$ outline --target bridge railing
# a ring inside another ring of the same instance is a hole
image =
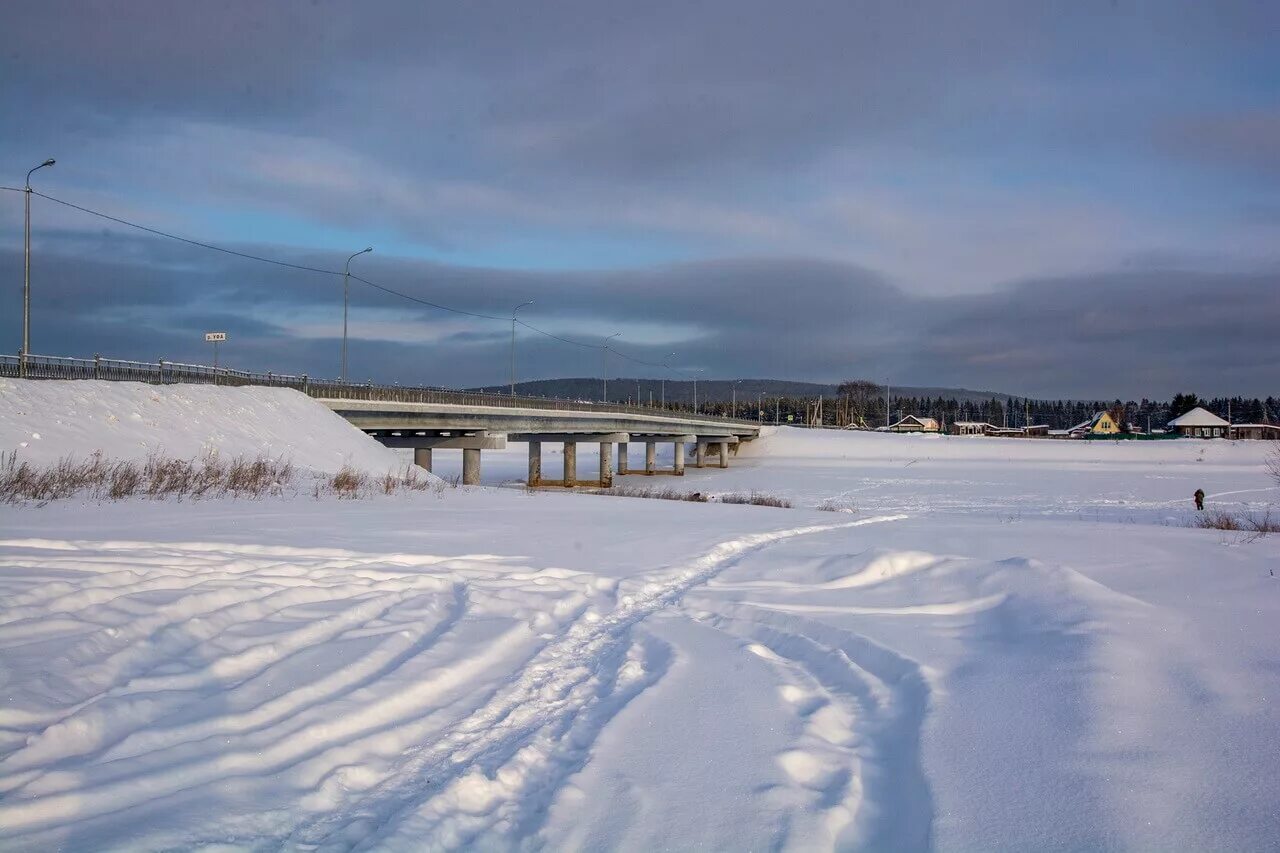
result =
[[[33,355],[0,355],[0,377],[39,379],[95,379],[111,381],[134,381],[155,384],[175,384],[182,383],[242,386],[252,385],[291,388],[321,399],[529,408],[562,411],[582,411],[678,417],[755,426],[758,421],[644,406],[525,395],[511,395],[430,387],[344,382],[332,379],[316,379],[304,374],[261,373],[163,360],[144,362],[100,357],[86,358]]]

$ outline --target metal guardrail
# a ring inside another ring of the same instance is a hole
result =
[[[167,361],[145,362],[99,357],[83,358],[31,355],[26,356],[0,355],[0,377],[38,379],[132,381],[154,384],[210,384],[224,386],[264,386],[293,388],[314,398],[362,401],[444,404],[630,414],[679,418],[758,426],[758,421],[653,407],[531,396],[464,391],[441,388],[343,382],[331,379],[314,379],[306,375],[249,372],[226,368]]]

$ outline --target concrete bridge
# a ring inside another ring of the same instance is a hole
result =
[[[643,475],[684,474],[686,445],[694,446],[694,466],[703,468],[711,456],[724,468],[740,443],[759,437],[759,422],[648,406],[366,383],[337,382],[299,375],[242,371],[227,368],[167,361],[145,362],[117,359],[27,355],[19,357],[0,355],[0,376],[34,379],[88,379],[166,384],[191,383],[235,386],[254,385],[291,388],[313,397],[388,447],[413,448],[416,465],[431,470],[433,450],[460,449],[463,454],[463,483],[479,484],[482,450],[504,448],[508,441],[529,444],[528,483],[532,486],[611,485],[614,477],[613,448],[617,446],[617,474],[628,475],[628,444],[644,443],[646,451]],[[577,445],[599,444],[599,480],[583,482],[577,478]],[[553,481],[542,477],[541,450],[543,442],[563,444],[563,476]],[[673,468],[665,472],[656,468],[656,445],[670,441],[675,448]]]
[[[482,450],[503,449],[508,442],[527,443],[529,454],[527,483],[531,486],[611,486],[615,474],[684,475],[686,445],[694,446],[694,467],[702,468],[712,456],[720,467],[727,467],[739,443],[759,437],[760,425],[745,421],[638,407],[615,407],[626,411],[594,410],[591,404],[583,404],[580,410],[539,408],[527,405],[528,398],[501,398],[474,403],[414,402],[322,398],[318,400],[389,448],[414,448],[414,463],[430,471],[435,449],[460,449],[463,454],[463,484],[479,484]],[[598,444],[599,479],[583,481],[577,477],[577,445]],[[544,479],[541,460],[543,443],[562,443],[563,475],[558,479]],[[656,467],[656,446],[667,441],[674,446],[674,463],[668,471]],[[645,462],[642,471],[629,470],[629,443],[645,444]],[[616,445],[617,465],[612,462]]]

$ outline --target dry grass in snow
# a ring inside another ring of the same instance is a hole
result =
[[[178,459],[155,454],[144,460],[107,460],[98,452],[84,460],[66,457],[51,465],[42,466],[18,460],[16,452],[0,457],[0,503],[43,503],[77,496],[95,501],[124,499],[133,497],[191,499],[221,497],[252,498],[299,493],[299,472],[289,460],[265,456],[225,458],[212,454],[196,459]],[[405,491],[443,490],[447,484],[412,467],[375,477],[346,465],[333,476],[314,481],[311,492],[317,498],[332,494],[340,498],[358,498],[373,494],[393,494]]]

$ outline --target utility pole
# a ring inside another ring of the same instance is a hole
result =
[[[22,348],[20,360],[20,376],[25,377],[27,373],[27,362],[30,351],[30,236],[31,232],[30,209],[32,190],[30,183],[31,175],[37,170],[54,165],[56,161],[50,158],[27,172],[24,187],[24,271]]]
[[[890,419],[891,419],[890,410],[890,385],[886,383],[886,428],[891,426]]]
[[[345,383],[347,379],[348,327],[349,283],[349,267],[352,260],[359,255],[373,252],[372,246],[353,254],[347,259],[344,270],[343,334],[341,356],[341,381]]]
[[[607,357],[609,349],[609,341],[616,337],[620,336],[621,333],[614,333],[606,338],[602,347],[602,402],[607,402]]]
[[[780,425],[780,396],[775,398],[775,426]]]
[[[515,395],[516,373],[516,314],[520,308],[535,304],[531,300],[516,306],[513,310],[511,320],[511,350],[510,354],[511,368],[510,394],[513,398]]]

